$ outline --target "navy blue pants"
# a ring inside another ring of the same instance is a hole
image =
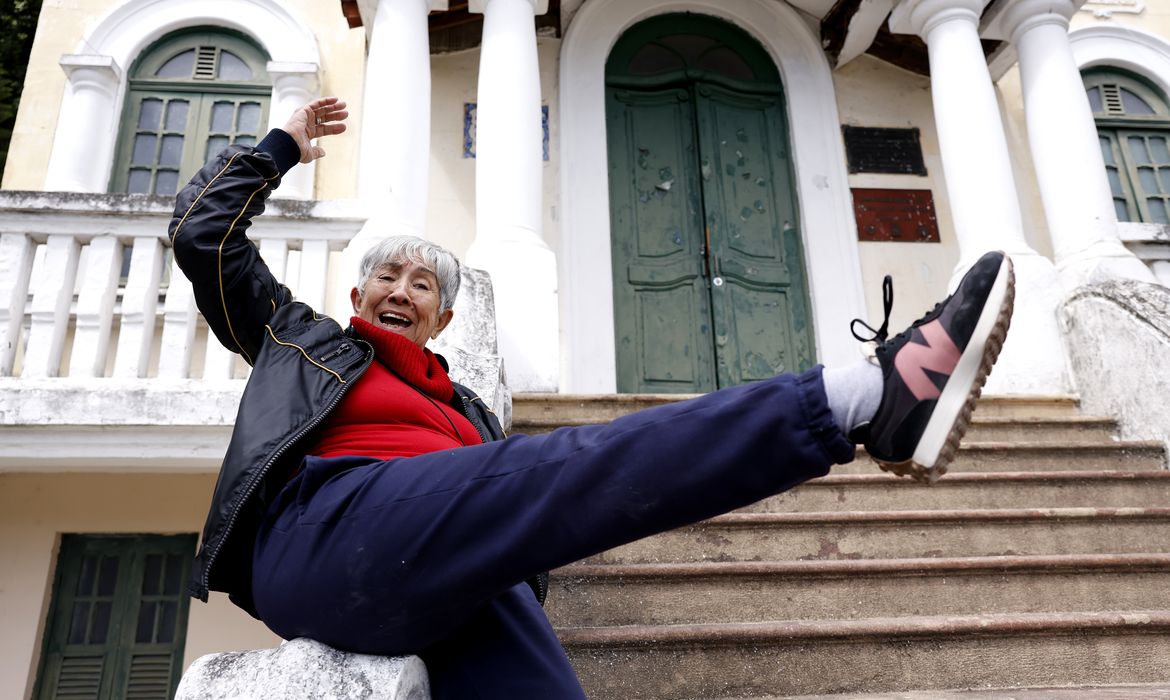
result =
[[[309,637],[343,650],[388,655],[419,654],[428,666],[434,698],[578,698],[584,696],[544,613],[523,580],[633,540],[733,510],[827,473],[832,464],[851,461],[855,451],[831,419],[819,367],[799,376],[789,375],[627,415],[606,425],[560,429],[543,436],[517,435],[498,442],[388,461],[359,457],[304,459],[304,467],[275,500],[258,535],[254,558],[254,598],[261,619],[283,638]]]

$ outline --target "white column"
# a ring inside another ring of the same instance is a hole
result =
[[[41,275],[35,282],[35,288],[30,309],[30,330],[25,352],[22,376],[35,378],[58,377],[69,323],[70,308],[77,272],[80,247],[78,239],[72,235],[55,234],[48,237]]]
[[[349,318],[349,291],[356,279],[360,257],[371,245],[388,236],[398,234],[424,235],[430,151],[431,94],[428,11],[447,9],[447,0],[377,0],[372,18],[363,13],[363,21],[370,27],[361,119],[361,137],[358,191],[368,213],[367,222],[342,253],[340,264],[341,283],[335,285],[331,308],[339,318]]]
[[[1150,282],[1155,280],[1149,269],[1120,242],[1116,216],[1095,123],[1068,38],[1069,21],[1076,9],[1072,0],[1020,0],[1001,6],[992,22],[1015,44],[1018,51],[1029,143],[1056,258],[1056,264],[1067,287],[1118,277]]]
[[[11,376],[13,369],[26,303],[34,255],[34,243],[26,235],[17,233],[5,233],[0,236],[0,377]]]
[[[559,363],[556,256],[542,238],[542,147],[541,98],[534,16],[547,10],[547,3],[534,0],[472,0],[468,10],[484,14],[477,99],[476,154],[476,237],[467,254],[467,264],[490,273],[495,293],[500,354],[504,357],[510,388],[521,391],[555,391],[558,383]]]
[[[988,250],[1002,250],[1014,258],[1017,287],[1016,307],[1011,332],[986,391],[993,393],[1058,393],[1070,390],[1055,312],[1061,292],[1055,267],[1026,243],[1003,123],[977,30],[985,0],[903,0],[890,17],[891,31],[918,34],[928,45],[933,105],[947,195],[961,252],[952,286],[978,257]]]
[[[172,259],[169,284],[166,291],[163,313],[163,324],[158,373],[159,378],[188,378],[191,374],[191,361],[197,322],[197,311],[192,287],[185,275]],[[208,342],[217,343],[213,336]]]
[[[131,251],[131,262],[123,296],[117,353],[115,357],[113,376],[121,378],[139,378],[147,376],[151,349],[155,331],[159,291],[164,259],[164,251],[161,239],[154,236],[135,237]]]
[[[294,111],[319,96],[318,64],[314,63],[268,62],[267,71],[273,82],[272,103],[269,110],[269,129],[282,127]],[[306,164],[300,164],[287,173],[273,197],[305,200],[313,198],[316,161]]]
[[[69,78],[57,120],[53,144],[44,189],[53,191],[106,192],[117,131],[118,98],[122,75],[113,57],[98,55],[64,55],[59,63]]]
[[[67,375],[74,377],[100,377],[105,375],[106,360],[108,353],[114,306],[122,262],[123,246],[116,236],[107,235],[94,238],[88,246],[86,263],[81,273],[81,282],[76,305],[76,319],[72,350]]]

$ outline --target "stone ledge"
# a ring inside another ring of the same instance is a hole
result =
[[[303,698],[329,698],[333,700],[430,700],[429,682],[425,666],[417,656],[389,657],[346,653],[312,640],[296,638],[276,648],[206,655],[194,661],[184,674],[174,700],[299,700]]]

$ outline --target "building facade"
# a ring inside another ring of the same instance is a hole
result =
[[[231,142],[254,143],[298,106],[319,95],[340,95],[351,105],[350,130],[323,143],[328,157],[290,172],[250,234],[296,296],[344,322],[357,256],[378,237],[405,231],[433,239],[492,277],[498,350],[512,392],[693,393],[859,356],[848,321],[882,316],[882,275],[891,274],[898,294],[891,328],[913,321],[985,250],[1004,249],[1015,259],[1020,296],[1013,331],[988,391],[1003,394],[1064,394],[1076,392],[1056,309],[1081,285],[1117,278],[1170,284],[1170,3],[1165,0],[879,0],[862,4],[823,0],[342,0],[85,0],[44,4],[0,193],[0,445],[0,696],[48,698],[63,683],[164,698],[184,666],[206,652],[274,645],[276,638],[221,597],[189,605],[181,587],[248,367],[208,337],[185,279],[172,265],[165,233],[174,192],[214,151]]]

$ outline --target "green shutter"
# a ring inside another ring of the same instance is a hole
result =
[[[165,700],[172,695],[180,677],[189,600],[182,589],[190,569],[196,536],[100,536],[66,535],[62,539],[41,665],[34,697],[38,700],[126,699],[141,700]]]

